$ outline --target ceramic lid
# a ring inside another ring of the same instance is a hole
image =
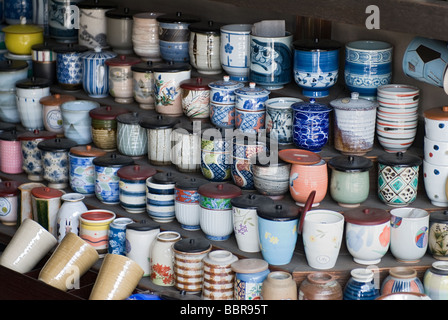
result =
[[[177,174],[173,172],[169,171],[165,172],[161,172],[157,173],[153,176],[152,177],[152,182],[160,184],[175,184],[181,177]]]
[[[361,207],[356,208],[345,211],[343,214],[346,222],[359,225],[375,225],[382,224],[390,220],[391,214],[385,210],[376,208],[370,208],[361,206]]]
[[[245,97],[262,97],[270,95],[270,91],[262,87],[257,87],[255,82],[250,82],[249,85],[250,86],[238,88],[234,91],[236,95],[237,95]]]
[[[92,50],[90,50],[84,53],[80,56],[82,59],[101,60],[105,60],[113,58],[117,56],[117,53],[111,51],[105,50],[103,51],[101,47],[96,47]]]
[[[115,153],[111,153],[100,157],[96,157],[93,161],[93,164],[97,166],[108,167],[121,167],[134,164],[134,160],[130,157],[123,155],[122,155]]]
[[[400,152],[396,152],[398,153],[389,153],[378,156],[377,162],[382,164],[385,165],[403,167],[415,166],[419,166],[422,164],[422,160],[420,157],[406,153]]]
[[[130,112],[127,108],[107,106],[100,106],[100,107],[90,110],[89,113],[90,117],[94,119],[103,120],[116,120],[117,116],[121,114],[128,113]]]
[[[320,155],[311,151],[300,149],[285,149],[279,151],[279,158],[289,163],[295,164],[308,165],[319,163],[322,159]]]
[[[29,78],[17,81],[15,85],[17,87],[15,88],[28,89],[36,89],[41,88],[50,87],[50,81],[46,79],[42,78],[41,78],[31,77],[33,78]]]
[[[110,212],[106,210],[102,211],[104,210],[97,209],[99,210],[88,211],[81,214],[80,217],[86,220],[98,221],[103,220],[107,220],[115,217],[114,213]]]
[[[341,49],[342,45],[340,42],[328,39],[317,39],[313,40],[309,39],[298,40],[294,41],[293,44],[294,49],[298,50],[307,51],[331,51]]]
[[[445,211],[441,211],[431,212],[430,216],[430,220],[431,222],[444,223],[448,224],[448,210],[443,210]]]
[[[10,123],[0,122],[0,132],[9,131],[17,130],[16,129],[16,125]]]
[[[19,189],[18,189],[21,184],[20,182],[16,181],[1,181],[0,184],[0,197],[9,197],[17,195],[19,193]]]
[[[105,62],[108,66],[131,66],[140,63],[142,60],[140,58],[129,56],[124,55],[120,55],[114,58],[107,59]]]
[[[26,69],[28,68],[28,64],[26,61],[20,60],[14,60],[6,59],[8,60],[4,60],[0,61],[0,72],[9,72],[21,70]]]
[[[183,89],[189,90],[204,91],[210,90],[210,88],[208,85],[211,81],[211,79],[208,79],[200,77],[195,77],[197,78],[192,78],[185,80],[180,83],[180,87]]]
[[[148,165],[143,165],[136,164],[132,165],[124,166],[117,171],[117,176],[124,179],[129,180],[145,180],[150,177],[156,174],[157,170],[154,168]]]
[[[215,182],[210,182],[199,187],[198,191],[200,195],[211,198],[234,198],[240,196],[242,193],[241,189],[237,186],[229,183]]]
[[[157,17],[157,21],[161,22],[170,23],[189,23],[187,24],[198,22],[200,21],[200,18],[196,16],[190,15],[182,14],[182,12],[177,12],[174,14],[165,14]]]
[[[247,209],[256,209],[270,205],[273,201],[272,199],[266,196],[252,193],[247,193],[249,194],[244,194],[237,197],[231,199],[231,205],[234,207],[242,208]]]
[[[218,80],[210,83],[209,87],[213,89],[226,90],[233,90],[244,87],[244,84],[241,82],[230,80],[230,76],[226,75],[227,76],[224,76],[222,80]]]
[[[210,20],[206,22],[199,22],[193,23],[188,26],[188,29],[192,32],[207,34],[213,34],[220,35],[220,28],[224,25]]]
[[[208,183],[208,180],[194,177],[184,177],[186,178],[181,178],[176,181],[175,188],[183,190],[198,190],[201,185]]]
[[[206,122],[196,121],[187,121],[179,123],[174,126],[174,129],[182,129],[186,130],[189,134],[201,134],[201,132],[205,130],[210,128],[214,128],[215,127],[211,124]],[[182,131],[179,132],[182,133]]]
[[[133,111],[135,112],[130,112],[121,114],[117,116],[116,120],[121,123],[124,124],[139,125],[141,116],[141,113],[137,112]]]
[[[68,101],[72,101],[76,100],[76,97],[71,95],[62,94],[56,93],[56,94],[44,97],[43,97],[38,101],[42,104],[48,106],[59,106],[63,103]]]
[[[234,272],[239,273],[255,273],[262,272],[268,269],[269,265],[268,262],[262,259],[254,258],[247,258],[245,259],[241,259],[231,264],[231,268]]]
[[[205,251],[211,250],[212,247],[210,242],[207,240],[203,238],[188,238],[177,241],[173,246],[173,249],[178,252],[193,253],[201,253]]]
[[[107,152],[101,149],[93,147],[90,145],[83,145],[81,146],[77,146],[73,147],[70,149],[70,153],[71,153],[78,156],[93,157],[98,157],[103,156],[107,154]]]
[[[369,159],[361,156],[350,155],[348,156],[340,156],[334,157],[328,161],[328,165],[333,169],[340,171],[349,172],[362,172],[367,171],[373,166],[373,162]]]
[[[10,131],[6,131],[0,132],[0,140],[9,141],[17,141],[18,139],[18,132],[15,130],[17,129],[14,129]]]
[[[359,93],[357,92],[353,92],[352,91],[350,99],[349,97],[338,99],[333,100],[329,103],[333,108],[343,110],[351,110],[355,111],[360,110],[369,110],[376,109],[378,106],[378,102],[374,101],[371,101],[363,98],[359,98]]]
[[[147,62],[142,62],[131,66],[131,70],[135,72],[150,73],[154,72],[153,71],[153,62],[151,61],[145,61]]]
[[[448,120],[448,106],[444,106],[442,107],[438,107],[429,109],[423,112],[424,117],[429,119],[436,120]]]
[[[272,201],[271,203],[267,203],[264,205],[257,208],[257,213],[260,217],[268,220],[279,221],[287,221],[294,220],[299,218],[299,209],[296,205],[292,205],[285,202],[279,201]]]
[[[31,50],[34,51],[48,51],[52,52],[54,46],[52,45],[50,45],[46,42],[45,42],[41,44],[36,44],[32,45]]]
[[[2,29],[2,32],[16,34],[26,34],[43,33],[43,28],[37,25],[27,24],[27,19],[23,16],[21,17],[20,18],[20,24],[16,24],[7,26]]]
[[[133,19],[133,15],[137,12],[132,11],[127,7],[126,7],[122,9],[110,10],[105,13],[105,16],[109,18],[118,19],[132,20]]]
[[[18,135],[18,140],[22,141],[27,140],[46,139],[55,139],[57,136],[57,134],[53,132],[45,131],[41,131],[37,129],[36,129],[32,131],[27,131],[22,133]]]
[[[308,102],[297,102],[292,104],[291,107],[294,111],[304,112],[311,113],[324,113],[329,112],[333,109],[328,106],[328,105],[321,103],[316,102],[315,98],[311,98]]]
[[[90,49],[87,46],[79,45],[71,43],[70,43],[65,46],[61,46],[55,47],[53,49],[54,52],[62,54],[75,53],[81,53],[86,52]]]
[[[140,126],[141,126],[148,129],[162,129],[173,128],[180,120],[180,118],[174,117],[165,116],[160,114],[153,116],[146,116],[142,118],[140,122]]]
[[[132,223],[127,225],[126,228],[128,230],[143,231],[141,232],[149,231],[160,228],[160,225],[151,224],[144,222],[135,222],[137,223]]]
[[[165,73],[188,71],[192,70],[191,69],[191,65],[187,63],[185,63],[169,61],[170,62],[156,64],[152,67],[154,72]]]
[[[62,196],[64,193],[60,190],[48,187],[36,187],[31,190],[31,194],[37,198],[49,199],[53,198],[62,197]]]
[[[117,5],[113,3],[105,1],[95,0],[86,0],[88,1],[83,1],[76,4],[79,8],[88,9],[113,9],[117,7]]]
[[[78,144],[74,141],[66,138],[57,138],[53,139],[50,139],[39,142],[37,146],[41,150],[46,151],[61,152],[68,151],[73,147],[77,145]]]

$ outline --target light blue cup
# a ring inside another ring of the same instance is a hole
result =
[[[272,202],[274,203],[257,208],[259,235],[260,246],[263,259],[272,265],[286,265],[291,261],[295,248],[298,236],[298,208],[281,202]]]
[[[361,97],[370,100],[376,100],[377,88],[381,85],[385,85],[390,83],[392,78],[392,60],[393,48],[391,44],[382,41],[368,40],[361,40],[348,43],[345,47],[345,67],[344,76],[346,85],[351,92],[358,92]]]
[[[88,144],[92,142],[91,126],[91,118],[89,114],[90,110],[100,107],[100,104],[97,102],[89,100],[75,100],[73,101],[68,101],[61,104],[61,117],[62,115],[64,133],[65,137],[74,141],[81,145]]]

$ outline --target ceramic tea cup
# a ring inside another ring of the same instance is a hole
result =
[[[318,209],[320,210],[312,210],[308,211],[301,222],[302,226],[299,225],[299,232],[301,229],[306,258],[309,266],[315,269],[329,269],[335,266],[339,253],[342,241],[344,228],[344,216],[336,211]]]
[[[79,284],[80,277],[88,271],[99,258],[98,254],[92,246],[73,233],[67,233],[43,267],[39,273],[38,280],[45,282],[49,285],[61,290],[66,291],[70,289],[76,288]]]
[[[31,271],[36,265],[57,243],[57,241],[55,237],[38,223],[33,220],[28,218],[23,221],[0,257],[0,265],[20,273],[25,273]]]
[[[88,300],[122,300],[130,296],[142,277],[144,272],[138,263],[127,257],[115,254],[107,254],[103,261],[96,280]]]
[[[429,219],[430,215],[427,211],[419,208],[406,207],[404,208],[395,208],[390,211],[391,217],[391,230],[390,249],[392,254],[398,261],[405,262],[415,262],[420,260],[426,253],[428,245]]]
[[[423,176],[425,189],[427,196],[433,205],[440,207],[444,207],[448,206],[448,198],[446,194],[446,184],[448,176],[448,165],[435,165],[431,163],[424,159],[423,162]]]

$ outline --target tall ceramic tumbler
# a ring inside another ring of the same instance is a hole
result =
[[[346,44],[345,49],[345,67],[344,76],[346,85],[351,92],[358,92],[361,98],[371,100],[375,100],[377,95],[377,87],[381,85],[390,84],[392,77],[392,58],[393,48],[391,44],[382,41],[368,40],[358,40]]]

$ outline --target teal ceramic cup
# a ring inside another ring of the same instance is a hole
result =
[[[275,202],[262,206],[257,209],[259,238],[260,246],[263,259],[272,265],[283,265],[287,264],[291,261],[296,245],[298,234],[298,208],[281,202]]]

